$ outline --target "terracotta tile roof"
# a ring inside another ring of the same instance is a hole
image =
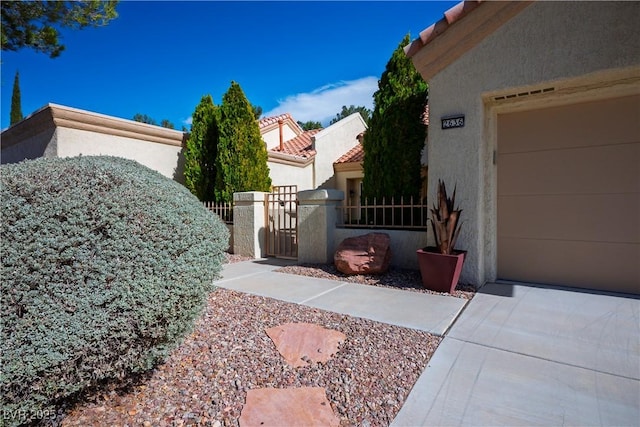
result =
[[[416,53],[423,47],[448,30],[450,26],[451,26],[460,20],[483,3],[482,0],[475,1],[467,0],[457,4],[444,13],[444,17],[427,28],[420,33],[418,38],[404,48],[405,53],[408,57],[412,57]]]
[[[295,127],[294,131],[297,133],[302,133],[303,131],[297,123],[289,113],[285,113],[277,116],[265,117],[259,120],[259,127],[261,130],[270,126],[275,125],[279,122],[279,120],[285,121],[289,121],[290,124]]]
[[[349,163],[362,162],[364,159],[364,150],[362,144],[358,144],[338,159],[334,164]]]
[[[299,157],[308,158],[315,156],[316,151],[313,147],[313,136],[323,129],[313,129],[315,130],[306,131],[294,138],[283,143],[284,150],[281,152],[279,146],[273,147],[270,151]]]
[[[293,119],[289,113],[285,113],[277,116],[267,117],[265,117],[259,120],[259,127],[262,128],[266,127],[272,124],[278,123],[279,120]]]

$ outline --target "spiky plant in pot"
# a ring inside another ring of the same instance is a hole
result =
[[[457,186],[455,187],[451,198],[448,197],[445,183],[440,179],[438,183],[437,202],[431,210],[432,217],[431,223],[436,243],[436,246],[441,254],[452,254],[462,225],[459,221],[462,210],[455,207],[455,201]]]
[[[461,273],[466,251],[453,250],[461,229],[460,217],[462,210],[455,207],[456,187],[451,198],[448,197],[444,182],[439,179],[436,205],[431,210],[431,222],[437,247],[427,247],[417,250],[418,262],[422,278],[423,285],[428,289],[440,292],[453,293],[456,287]]]

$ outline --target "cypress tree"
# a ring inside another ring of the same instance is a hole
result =
[[[265,144],[261,136],[258,123],[255,116],[253,108],[238,83],[232,82],[230,87],[223,97],[220,112],[219,142],[216,166],[217,170],[216,189],[216,201],[231,201],[234,192],[247,191],[269,191],[271,184],[267,162],[268,157]]]
[[[414,67],[410,59],[405,54],[402,48],[411,42],[407,34],[392,55],[378,83],[378,89],[374,95],[374,111],[363,141],[365,156],[363,164],[364,173],[363,186],[363,196],[369,198],[375,197],[379,200],[384,197],[388,200],[393,196],[397,201],[401,197],[419,197],[422,179],[420,175],[421,163],[421,153],[424,147],[426,135],[426,128],[422,119],[428,96],[428,86]]]
[[[13,88],[11,104],[10,117],[10,126],[19,122],[24,118],[22,113],[21,104],[21,96],[19,82],[19,72],[16,71]]]
[[[204,95],[192,115],[191,131],[187,140],[184,154],[185,160],[184,172],[185,180],[185,186],[202,201],[211,201],[215,199],[216,159],[219,136],[218,127],[218,109],[214,104],[211,95]]]

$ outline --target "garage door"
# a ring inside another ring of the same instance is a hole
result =
[[[503,279],[572,286],[622,292],[640,293],[640,95],[498,115],[498,277]]]

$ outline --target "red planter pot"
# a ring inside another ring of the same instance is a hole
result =
[[[466,251],[455,251],[450,255],[440,254],[436,247],[427,247],[422,249],[417,250],[418,262],[422,278],[423,285],[428,289],[432,291],[453,293],[457,285],[462,268]]]

